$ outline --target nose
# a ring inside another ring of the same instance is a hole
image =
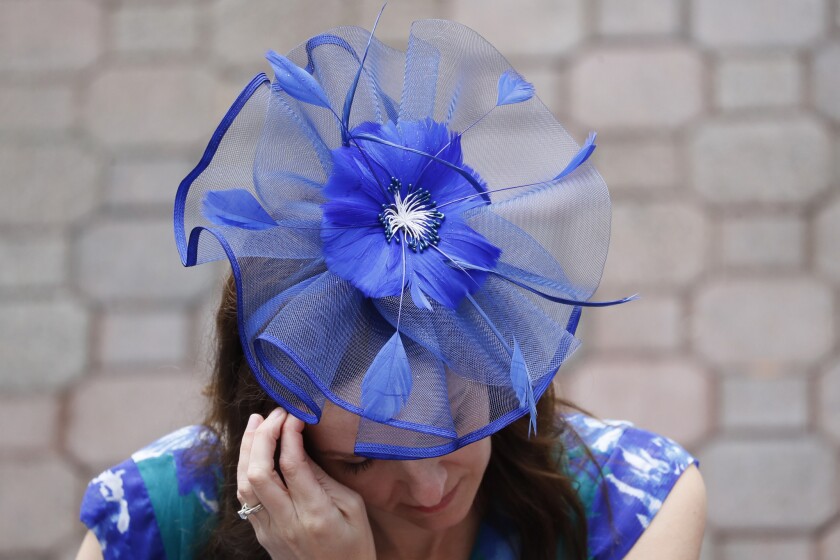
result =
[[[435,458],[417,460],[401,461],[401,468],[404,483],[411,501],[411,505],[426,507],[431,507],[439,504],[445,495],[447,478],[446,468]]]

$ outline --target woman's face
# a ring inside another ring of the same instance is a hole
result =
[[[305,433],[308,447],[314,458],[330,476],[359,494],[364,499],[369,517],[380,527],[409,524],[430,531],[441,531],[453,527],[466,519],[472,508],[490,457],[490,438],[485,438],[445,456],[411,461],[373,460],[355,456],[353,450],[359,424],[357,416],[327,402],[319,424],[307,426]]]

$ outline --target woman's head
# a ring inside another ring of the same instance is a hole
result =
[[[376,460],[362,465],[367,459],[355,456],[352,451],[359,420],[357,416],[331,404],[324,407],[320,422],[305,429],[307,450],[326,472],[361,495],[365,501],[372,523],[398,522],[435,531],[456,522],[472,510],[488,516],[492,512],[506,516],[522,535],[524,558],[554,558],[545,552],[554,548],[559,539],[566,543],[569,558],[583,558],[587,529],[574,519],[584,519],[585,513],[569,479],[559,469],[558,461],[564,451],[557,437],[565,425],[558,421],[556,406],[578,407],[555,398],[551,386],[537,405],[537,435],[529,435],[529,419],[523,417],[493,435],[466,446],[450,455],[415,461]],[[277,405],[261,388],[247,364],[238,332],[235,284],[231,276],[224,287],[216,321],[216,369],[206,392],[211,402],[206,422],[219,433],[221,445],[215,458],[222,462],[223,482],[219,524],[206,548],[207,556],[257,558],[263,554],[248,523],[244,525],[235,513],[240,507],[236,494],[236,469],[239,445],[250,415],[256,412],[265,416]]]

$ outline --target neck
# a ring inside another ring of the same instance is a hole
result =
[[[371,524],[374,537],[378,560],[468,560],[480,526],[480,516],[474,507],[464,520],[457,525],[442,531],[432,531],[417,527],[403,520],[391,518],[386,524],[380,524],[371,518]]]

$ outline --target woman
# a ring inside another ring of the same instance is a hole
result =
[[[697,558],[703,530],[704,490],[693,458],[673,442],[625,423],[604,424],[553,398],[552,379],[558,367],[579,343],[573,336],[583,307],[626,302],[589,303],[599,280],[608,242],[609,202],[602,179],[586,162],[594,147],[594,135],[579,149],[536,98],[532,87],[474,32],[449,21],[416,22],[405,54],[391,50],[358,29],[344,28],[316,36],[286,57],[269,52],[276,79],[270,86],[263,75],[250,82],[223,120],[198,166],[182,183],[176,199],[175,238],[185,265],[228,257],[233,268],[217,318],[218,354],[207,427],[189,427],[158,441],[93,481],[83,502],[82,519],[91,529],[79,557],[346,558]]]

